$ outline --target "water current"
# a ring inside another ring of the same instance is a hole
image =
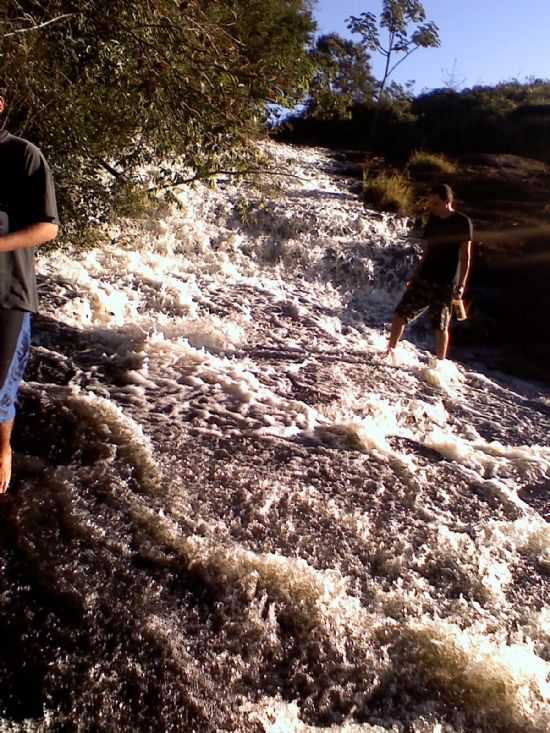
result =
[[[543,733],[550,731],[550,397],[544,388],[489,371],[477,360],[433,364],[424,325],[414,325],[400,348],[398,368],[382,360],[386,323],[419,249],[403,220],[365,210],[326,152],[271,146],[277,164],[293,173],[266,186],[226,177],[214,189],[201,186],[179,190],[176,201],[139,222],[122,224],[93,252],[43,254],[38,261],[42,311],[35,319],[33,354],[22,391],[14,440],[15,474],[11,491],[0,503],[0,732],[312,733],[323,730],[357,733]]]

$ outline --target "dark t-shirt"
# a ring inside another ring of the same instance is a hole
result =
[[[457,270],[461,243],[473,240],[473,228],[471,220],[466,216],[458,212],[453,212],[448,218],[441,218],[431,214],[424,230],[424,238],[427,243],[426,257],[420,270],[418,276],[430,282],[438,284],[452,284]]]
[[[52,174],[40,150],[30,142],[12,135],[4,130],[0,130],[0,234],[17,231],[33,224],[45,222],[59,224]],[[34,248],[30,247],[9,252],[0,252],[0,309],[16,309],[28,311],[36,311],[38,306],[34,261]]]

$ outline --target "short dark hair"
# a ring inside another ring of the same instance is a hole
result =
[[[451,187],[447,184],[439,184],[433,186],[430,190],[430,194],[437,195],[443,201],[447,203],[452,203],[454,199],[454,193]]]

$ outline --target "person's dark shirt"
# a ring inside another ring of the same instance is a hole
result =
[[[37,223],[59,223],[53,180],[50,170],[40,150],[30,142],[10,134],[5,130],[0,130],[0,233],[15,232]],[[34,265],[34,248],[30,247],[8,252],[0,252],[0,309],[15,309],[27,311],[37,311],[38,303]]]
[[[473,241],[473,226],[471,220],[466,216],[458,212],[453,212],[448,218],[441,218],[431,214],[424,230],[423,236],[426,241],[426,257],[417,276],[437,284],[452,284],[456,274],[459,261],[460,245],[464,242]]]

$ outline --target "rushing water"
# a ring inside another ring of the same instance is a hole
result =
[[[323,153],[277,146],[271,152],[295,174],[268,191],[226,179],[214,191],[200,187],[180,192],[179,203],[140,223],[121,227],[102,248],[77,257],[58,253],[40,258],[43,313],[35,322],[34,349],[17,421],[14,486],[0,505],[0,731],[312,733],[324,729],[354,733],[546,733],[550,728],[550,532],[547,513],[550,484],[550,399],[541,388],[493,374],[474,363],[433,365],[422,325],[415,326],[400,350],[400,369],[383,362],[384,327],[416,252],[403,221],[365,211]]]

